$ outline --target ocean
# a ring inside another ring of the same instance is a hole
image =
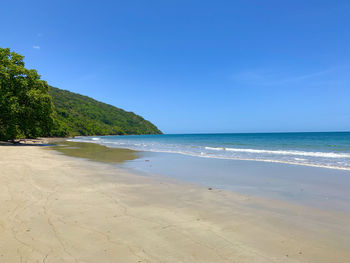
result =
[[[107,136],[77,137],[72,141],[91,142],[111,147],[126,148],[134,150],[149,152],[159,152],[174,153],[205,158],[259,161],[262,162],[273,162],[338,169],[350,170],[350,132],[305,132],[301,133],[241,133],[219,134],[176,134],[154,135]]]

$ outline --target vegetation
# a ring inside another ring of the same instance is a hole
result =
[[[51,134],[54,136],[66,136],[89,135],[115,135],[138,134],[161,134],[161,132],[155,125],[132,112],[128,112],[110,105],[97,101],[89,97],[52,87],[51,86],[50,91],[55,108],[55,127]]]
[[[85,96],[56,88],[50,87],[45,81],[41,80],[36,70],[30,69],[26,69],[23,61],[24,57],[7,49],[0,48],[0,140],[13,140],[24,138],[32,138],[50,136],[56,136],[61,137],[83,135],[114,135],[137,134],[161,134],[160,130],[150,122],[135,114],[95,100]]]
[[[47,83],[40,79],[40,75],[33,69],[29,70],[24,67],[23,56],[11,51],[7,47],[6,49],[0,48],[0,140],[14,140],[20,138],[32,138],[40,136],[44,136],[48,134],[52,128],[53,122],[53,114],[54,110],[51,98],[49,94],[49,87]]]

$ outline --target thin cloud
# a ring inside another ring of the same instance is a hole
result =
[[[286,72],[274,71],[262,71],[256,70],[239,72],[230,76],[231,80],[241,84],[255,85],[266,86],[272,86],[288,84],[294,84],[302,82],[305,83],[312,83],[324,81],[325,77],[334,72],[334,69],[327,69],[323,70],[296,75],[297,74],[291,74]]]
[[[40,46],[36,45],[34,45],[33,48],[39,50],[40,50]]]

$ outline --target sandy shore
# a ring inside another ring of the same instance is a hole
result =
[[[323,211],[281,202],[271,201],[188,185],[166,179],[138,176],[116,168],[111,165],[87,161],[61,155],[38,146],[0,146],[0,262],[114,262],[270,262],[350,262],[350,215]]]

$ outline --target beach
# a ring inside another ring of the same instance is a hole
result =
[[[42,146],[0,146],[0,262],[192,262],[350,262],[350,216],[347,212],[326,210],[285,201],[261,198],[203,186],[166,177],[156,176],[142,176],[108,163],[104,163],[66,156]]]

